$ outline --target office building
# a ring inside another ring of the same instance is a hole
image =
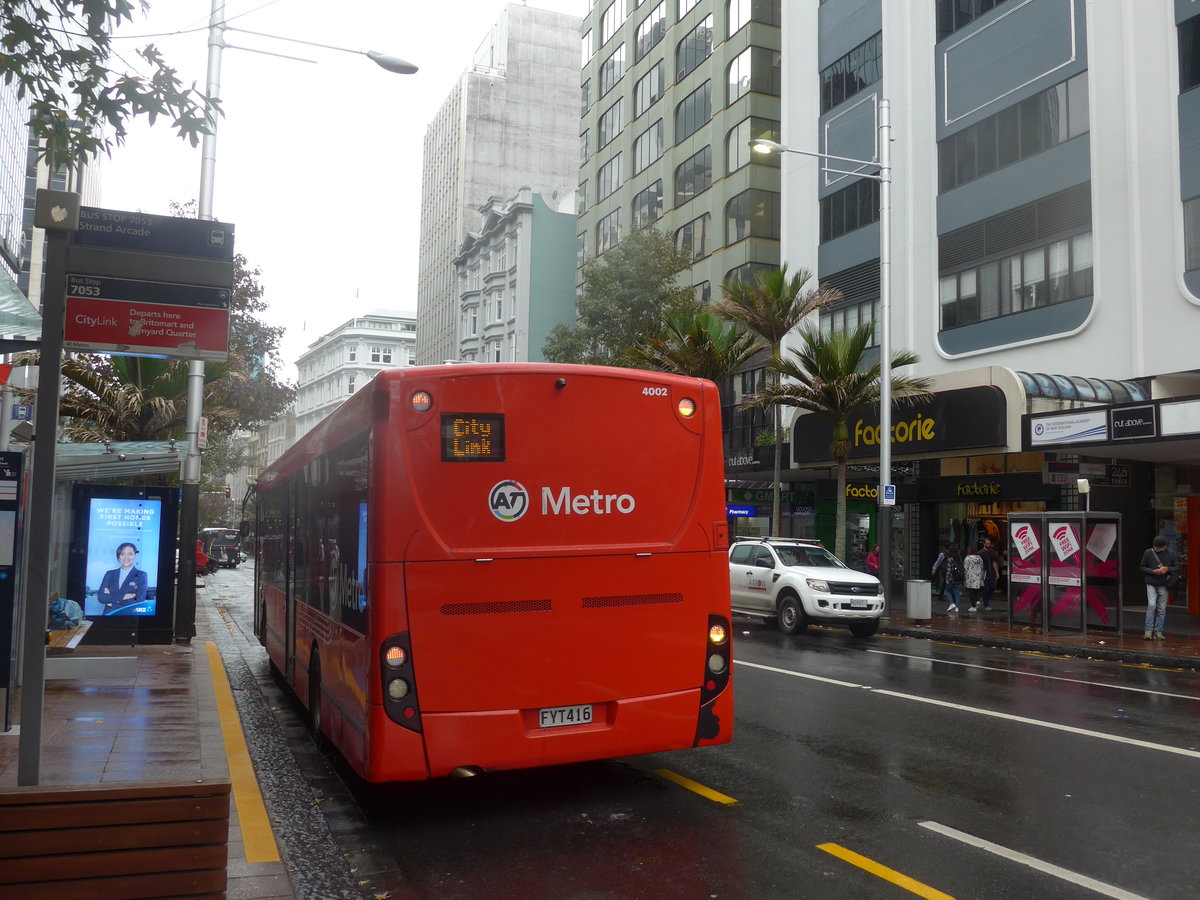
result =
[[[464,72],[427,128],[424,141],[417,310],[420,339],[418,364],[434,364],[458,357],[459,289],[453,264],[470,229],[478,223],[478,208],[492,196],[509,197],[525,185],[553,206],[572,191],[576,177],[575,154],[578,119],[578,17],[511,4],[481,42],[469,69]]]

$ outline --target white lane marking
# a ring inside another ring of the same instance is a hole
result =
[[[1106,896],[1123,900],[1147,900],[1142,896],[1080,874],[975,836],[932,821],[919,822],[919,825],[924,828],[1029,867]]]
[[[1200,751],[1139,740],[1011,714],[874,687],[868,685],[853,683],[735,659],[735,665],[757,669],[838,686],[861,689],[882,695],[975,714],[1018,723],[1030,725],[1082,736],[1193,758],[1200,759]]]
[[[1158,696],[1190,700],[1200,700],[1200,695],[1193,695],[1159,691],[1131,686],[1063,677],[983,665],[887,651],[869,649],[865,652],[970,668],[1016,675],[1080,684],[1090,686],[1148,694]]]

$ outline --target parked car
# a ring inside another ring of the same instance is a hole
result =
[[[762,538],[737,540],[731,545],[729,553],[732,608],[735,614],[774,619],[783,632],[790,635],[801,633],[813,622],[846,625],[854,636],[867,637],[877,632],[884,607],[882,585],[877,577],[849,568],[815,540]]]
[[[206,528],[201,530],[200,535],[204,550],[215,562],[216,566],[224,568],[236,568],[241,559],[241,552],[240,548],[241,538],[238,529],[218,528]]]

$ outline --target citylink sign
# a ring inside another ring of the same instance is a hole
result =
[[[917,454],[1002,446],[1007,444],[1007,415],[1005,398],[1001,388],[989,385],[935,393],[928,399],[892,404],[891,446],[896,455]],[[801,416],[795,423],[792,436],[793,458],[796,463],[829,462],[829,447],[832,441],[832,423],[816,414]],[[873,407],[861,407],[849,416],[850,459],[874,458],[879,456],[880,433],[878,410]]]

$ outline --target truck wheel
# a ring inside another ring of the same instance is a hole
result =
[[[849,628],[852,634],[856,637],[869,637],[875,634],[879,627],[879,619],[869,619],[871,620],[856,621],[849,624]]]
[[[790,594],[780,598],[778,606],[778,626],[783,633],[790,635],[801,634],[805,632],[809,623],[797,597]]]

